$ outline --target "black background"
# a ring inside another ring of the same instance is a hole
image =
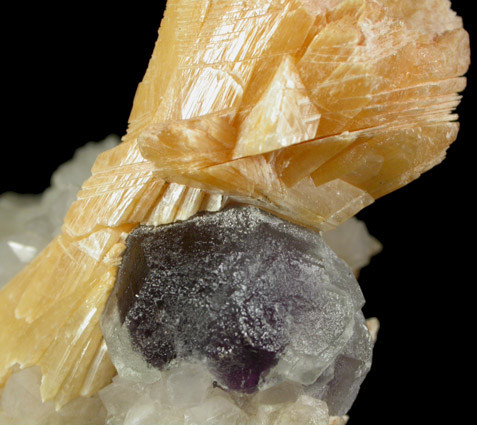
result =
[[[474,374],[475,354],[470,345],[475,334],[472,326],[475,249],[474,195],[475,191],[475,152],[472,116],[475,106],[475,83],[471,66],[468,87],[459,108],[461,131],[443,163],[404,188],[379,200],[359,214],[370,230],[384,244],[384,249],[361,274],[360,280],[366,299],[365,316],[378,316],[382,325],[375,351],[374,365],[351,412],[351,425],[391,423],[414,424],[460,423],[474,414],[465,386]],[[163,2],[147,2],[135,1],[126,6],[81,3],[63,8],[49,5],[15,6],[3,15],[2,139],[0,191],[39,193],[47,187],[53,170],[73,155],[75,149],[91,140],[99,141],[111,134],[124,135],[136,87],[145,72],[157,35],[157,28],[163,13]],[[453,1],[454,10],[464,17],[464,24],[473,37],[473,1]]]

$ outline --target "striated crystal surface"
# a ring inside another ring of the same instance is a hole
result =
[[[109,382],[114,372],[97,323],[114,283],[128,234],[139,225],[159,225],[187,219],[200,211],[218,211],[231,201],[254,205],[318,231],[334,228],[380,197],[412,181],[444,158],[446,149],[457,138],[458,126],[454,111],[460,100],[470,59],[468,36],[447,0],[324,0],[255,0],[236,1],[169,0],[158,38],[147,72],[135,96],[128,132],[120,145],[100,155],[65,217],[60,234],[0,291],[0,385],[4,385],[16,367],[42,366],[41,397],[62,406],[79,395],[92,395]],[[8,257],[18,266],[47,240],[42,239],[35,245],[26,245],[26,240],[7,248]]]
[[[121,376],[148,382],[160,379],[160,371],[179,361],[205,362],[221,388],[248,393],[287,381],[309,386],[309,393],[328,402],[331,415],[343,415],[348,411],[360,385],[371,365],[372,343],[360,309],[365,301],[349,267],[330,250],[317,233],[273,216],[255,207],[233,207],[214,213],[202,214],[186,221],[157,227],[139,227],[130,233],[115,287],[102,318],[102,329],[112,360]]]
[[[99,154],[118,145],[120,139],[115,136],[110,136],[103,141],[96,143],[90,142],[76,151],[73,159],[61,165],[53,174],[51,180],[51,185],[42,195],[23,195],[10,192],[0,195],[0,257],[2,261],[0,265],[0,289],[37,255],[56,236],[61,232],[64,216],[74,200],[83,181],[88,178],[92,165]]]
[[[376,199],[406,184],[442,160],[448,146],[457,136],[456,116],[452,112],[459,102],[458,92],[465,87],[464,75],[469,65],[468,36],[462,28],[462,21],[450,9],[447,0],[414,1],[364,0],[310,1],[305,0],[236,2],[195,2],[176,0],[169,3],[149,68],[137,92],[125,141],[136,144],[143,157],[152,163],[156,175],[170,181],[241,198],[308,226],[326,229],[336,226]],[[180,21],[190,25],[176,25]]]

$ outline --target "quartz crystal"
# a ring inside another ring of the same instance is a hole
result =
[[[200,211],[219,211],[231,203],[254,205],[297,224],[320,232],[335,228],[376,199],[412,181],[444,158],[446,149],[457,138],[458,126],[453,110],[458,105],[470,59],[468,36],[447,0],[240,0],[169,0],[150,64],[136,94],[127,133],[121,144],[100,155],[65,216],[61,231],[23,270],[13,277],[0,293],[0,386],[5,385],[13,371],[39,365],[42,375],[40,392],[43,400],[53,400],[58,409],[79,396],[92,396],[111,382],[115,372],[98,322],[114,286],[128,235],[139,226],[156,226],[186,220]],[[346,365],[331,377],[331,368],[327,370],[328,382],[295,400],[296,407],[276,418],[279,424],[316,404],[314,394],[326,399],[350,380]],[[28,261],[46,240],[42,239],[29,246],[25,239],[7,247],[21,261]],[[332,370],[350,357],[360,370],[365,354],[348,346]],[[200,408],[187,415],[190,424],[204,420]],[[215,405],[220,412],[230,404],[228,398],[217,395]],[[346,410],[348,400],[336,400],[333,409]],[[228,411],[238,422],[243,413]]]
[[[5,388],[5,393],[1,400],[0,421],[0,425],[104,425],[106,417],[106,410],[101,401],[98,397],[88,398],[78,398],[57,413],[53,401],[46,402],[42,402],[40,392],[41,370],[37,367],[32,367],[16,373],[12,375]],[[6,416],[2,418],[2,410]]]
[[[234,207],[216,213],[197,216],[186,221],[158,227],[139,227],[129,235],[116,285],[103,316],[102,329],[112,360],[121,376],[144,382],[153,382],[160,379],[162,369],[182,360],[205,362],[221,388],[248,393],[287,381],[305,385],[310,393],[327,402],[332,415],[342,415],[347,412],[371,364],[372,343],[361,312],[364,299],[350,268],[331,251],[316,232],[298,226],[251,207]]]

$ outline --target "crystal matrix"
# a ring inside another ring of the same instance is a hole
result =
[[[139,224],[157,225],[187,218],[200,210],[218,210],[230,199],[255,204],[302,224],[318,229],[332,228],[374,200],[414,179],[422,172],[439,162],[458,131],[452,112],[466,83],[462,76],[468,67],[468,40],[462,25],[445,0],[421,1],[356,0],[302,1],[258,0],[247,2],[174,0],[169,3],[156,49],[144,80],[137,93],[127,136],[120,146],[99,157],[93,169],[93,176],[87,180],[67,215],[62,233],[1,292],[0,381],[5,382],[15,365],[23,367],[39,364],[43,373],[42,396],[61,405],[80,394],[90,395],[109,382],[113,373],[97,322],[114,282],[127,234]]]

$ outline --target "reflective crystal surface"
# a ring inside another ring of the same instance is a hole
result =
[[[157,227],[139,227],[130,233],[115,287],[102,317],[102,329],[113,361],[120,375],[151,382],[160,378],[160,371],[185,360],[205,363],[220,388],[249,394],[286,381],[293,381],[309,387],[309,394],[326,400],[332,408],[330,414],[344,414],[348,410],[371,363],[371,340],[360,311],[364,301],[361,292],[350,268],[332,252],[317,233],[274,216],[254,207],[232,207],[219,212],[202,214],[186,221]]]
[[[469,63],[469,39],[458,16],[450,10],[450,0],[287,0],[213,1],[169,0],[149,67],[137,92],[123,143],[99,156],[63,220],[64,208],[52,210],[46,220],[34,221],[48,233],[30,244],[22,237],[0,241],[0,253],[12,267],[0,273],[0,279],[8,280],[19,266],[29,261],[61,226],[61,233],[0,291],[0,386],[4,386],[15,369],[41,366],[41,398],[55,401],[57,409],[81,395],[90,396],[108,384],[115,373],[98,322],[116,278],[128,234],[138,226],[167,224],[193,217],[198,211],[217,211],[234,202],[258,206],[307,227],[325,231],[337,227],[373,201],[401,187],[442,161],[449,145],[458,137],[457,108]],[[292,335],[285,320],[277,335],[269,334],[271,347],[254,346],[256,337],[250,331],[246,340],[252,351],[226,346],[232,353],[214,360],[217,353],[201,347],[200,353],[219,376],[221,385],[246,391],[288,378],[310,385],[326,371],[327,377],[340,349],[346,345],[356,320],[345,296],[329,292],[324,295],[337,298],[336,304],[345,313],[335,322],[335,310],[329,310],[331,324],[344,331],[333,341],[333,333],[320,336],[328,348],[312,355],[314,342],[305,328]],[[263,355],[260,370],[245,369],[247,375],[222,373],[227,361],[243,364],[260,349],[271,354]],[[182,354],[175,343],[163,346],[162,360],[151,355],[147,364],[174,361]],[[248,310],[236,332],[248,329],[250,321],[269,323]],[[70,183],[79,184],[83,177],[75,174]],[[358,268],[362,257],[349,257]],[[362,376],[357,365],[350,374]],[[229,316],[219,317],[228,324]]]

